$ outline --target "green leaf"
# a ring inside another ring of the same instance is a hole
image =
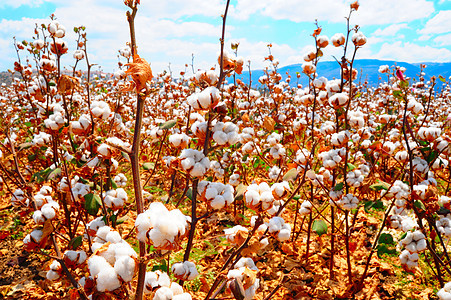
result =
[[[395,245],[395,243],[392,235],[388,233],[382,233],[379,238],[378,243],[380,244]]]
[[[78,236],[74,238],[69,242],[69,247],[74,250],[75,250],[82,245],[83,239],[83,237],[82,236]]]
[[[191,200],[193,200],[193,192],[192,188],[189,188],[187,191],[186,196]]]
[[[343,181],[342,183],[341,181],[340,183],[336,184],[333,189],[335,191],[339,191],[343,189],[344,185]]]
[[[123,216],[119,218],[117,218],[116,223],[118,225],[123,223],[129,219],[129,217],[127,216]]]
[[[381,244],[377,246],[377,254],[379,258],[381,258],[383,254],[391,255],[396,254],[396,250],[394,248],[390,248],[385,244]]]
[[[177,120],[171,120],[169,121],[168,121],[159,125],[160,128],[164,130],[169,129],[173,127],[177,124]]]
[[[19,151],[30,148],[32,145],[33,147],[33,143],[31,142],[24,142],[26,143],[21,143],[18,147],[18,151]]]
[[[51,81],[47,84],[50,86],[56,86],[56,83],[52,81]]]
[[[62,172],[61,168],[55,168],[55,169],[51,171],[48,175],[47,179],[50,180],[54,181],[61,177]]]
[[[356,166],[350,163],[347,163],[347,164],[349,171],[351,171],[355,169],[356,167]]]
[[[295,177],[296,179],[298,173],[296,168],[291,168],[293,169],[288,170],[283,177],[283,180],[286,181],[295,180]]]
[[[121,151],[121,153],[122,157],[124,157],[127,161],[131,161],[130,160],[129,154],[123,151]]]
[[[41,183],[45,181],[48,175],[52,170],[49,168],[42,170],[32,175],[31,180],[32,182],[35,181],[38,183]]]
[[[397,98],[401,98],[402,94],[403,93],[399,90],[393,90],[392,92],[394,97]]]
[[[73,30],[75,33],[78,33],[79,30],[78,27],[74,27]]]
[[[442,75],[439,75],[439,80],[443,82],[447,81],[446,80]]]
[[[102,204],[101,199],[98,195],[91,193],[84,195],[85,203],[85,208],[90,215],[96,216],[101,205]]]
[[[314,221],[312,225],[312,228],[320,237],[322,234],[326,234],[327,232],[328,227],[326,222],[323,220],[314,220]]]
[[[154,168],[155,164],[152,162],[147,162],[143,164],[143,169],[146,170],[150,170]]]
[[[409,87],[409,82],[406,80],[401,80],[399,84],[400,87],[404,89]]]
[[[421,202],[423,201],[417,200],[414,202],[414,206],[420,209],[425,211],[426,209],[423,203]]]
[[[389,184],[383,181],[379,181],[378,183],[372,184],[369,188],[376,191],[384,190],[388,190],[390,186]]]

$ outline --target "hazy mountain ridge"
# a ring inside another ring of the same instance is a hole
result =
[[[364,59],[355,60],[353,68],[356,68],[359,72],[357,80],[367,81],[371,86],[375,86],[380,82],[386,81],[386,74],[382,74],[378,72],[380,66],[383,65],[393,66],[395,65],[406,68],[406,77],[417,78],[420,73],[420,65],[424,64],[427,66],[424,71],[426,74],[425,78],[428,80],[433,76],[437,77],[441,75],[447,79],[451,76],[451,62],[441,63],[412,63],[399,62],[388,60]],[[305,86],[308,82],[308,79],[306,75],[302,73],[302,64],[294,64],[278,68],[278,72],[282,75],[283,79],[287,79],[287,73],[292,76],[290,86],[295,86],[297,81],[297,73],[300,73],[299,83]],[[336,78],[340,78],[340,67],[336,61],[327,61],[323,62],[319,62],[317,68],[318,75],[325,77],[329,80]],[[263,70],[252,70],[252,85],[254,86],[259,85],[258,79],[265,74]],[[246,71],[237,77],[245,83],[249,84],[249,72]]]

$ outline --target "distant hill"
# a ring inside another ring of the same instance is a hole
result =
[[[428,66],[424,71],[426,74],[425,79],[429,80],[434,74],[437,78],[440,74],[447,79],[451,74],[451,62],[443,63],[417,63],[413,64],[402,62],[398,62],[387,60],[365,59],[355,60],[353,67],[359,71],[358,79],[367,80],[371,86],[378,85],[379,81],[386,81],[386,76],[378,72],[379,66],[384,65],[393,66],[395,65],[406,68],[406,77],[418,77],[420,70],[420,64],[424,64]],[[295,87],[297,80],[297,73],[301,73],[301,77],[298,82],[304,86],[308,83],[308,79],[306,75],[302,73],[302,63],[285,66],[278,69],[278,72],[282,75],[283,79],[287,79],[287,71],[292,79],[290,85]],[[319,62],[317,68],[317,72],[319,76],[323,76],[330,80],[336,78],[340,78],[340,68],[337,62],[333,61],[327,61],[323,62]],[[259,85],[258,83],[258,79],[265,74],[263,70],[252,70],[252,84],[254,87]],[[245,83],[249,84],[249,72],[246,71],[237,77]]]

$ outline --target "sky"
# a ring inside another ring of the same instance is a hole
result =
[[[250,61],[251,69],[261,69],[268,65],[263,58],[268,55],[267,44],[272,43],[271,53],[282,66],[303,62],[303,55],[315,44],[312,35],[316,19],[324,35],[330,37],[336,33],[346,33],[346,18],[351,0],[231,0],[227,20],[225,49],[231,52],[230,45],[233,40],[239,42],[238,55],[243,56],[246,63]],[[69,53],[63,56],[62,65],[70,66],[74,65],[73,52],[76,48],[76,35],[73,31],[74,26],[85,26],[88,40],[87,46],[90,63],[97,64],[96,68],[106,72],[113,72],[118,69],[118,50],[129,41],[129,29],[125,14],[127,9],[122,0],[0,0],[0,71],[11,69],[17,58],[13,44],[13,35],[19,41],[25,40],[32,41],[35,25],[50,23],[49,15],[53,14],[66,29],[65,41],[69,44]],[[154,72],[160,72],[169,68],[174,72],[184,71],[188,63],[187,74],[191,72],[191,62],[195,69],[209,69],[217,64],[217,58],[220,48],[219,40],[226,0],[141,0],[136,18],[136,36],[139,55],[149,61]],[[358,50],[356,58],[386,59],[411,63],[424,62],[451,62],[451,0],[361,0],[359,10],[353,13],[350,20],[351,26],[360,25],[360,30],[368,39],[367,45]],[[342,49],[329,45],[324,51],[324,61],[343,56]],[[22,61],[26,56],[26,52],[21,52]],[[80,66],[85,68],[85,61]]]

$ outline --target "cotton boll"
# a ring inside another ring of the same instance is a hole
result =
[[[103,292],[108,291],[112,291],[120,287],[121,285],[116,272],[114,268],[110,265],[108,263],[108,267],[105,268],[100,271],[97,275],[96,280],[97,286],[96,286],[98,291]]]
[[[184,294],[174,295],[172,299],[173,300],[192,300],[192,296],[188,293],[182,293]]]
[[[416,248],[418,252],[423,251],[427,248],[427,244],[425,239],[422,239],[418,241],[416,245]],[[407,247],[406,248],[407,250]]]
[[[112,231],[112,229],[105,237],[106,242],[117,243],[121,242],[122,239],[120,235],[117,231]]]
[[[144,284],[145,288],[144,289],[144,293],[146,294],[150,293],[153,289],[154,288],[158,286],[158,275],[154,272],[146,272],[146,274]]]
[[[47,279],[52,281],[57,279],[61,276],[58,273],[52,270],[49,270],[46,275],[46,277]]]
[[[100,273],[101,270],[107,268],[111,268],[111,265],[107,262],[105,258],[97,255],[92,255],[88,260],[88,266],[91,276],[95,277],[96,276]]]
[[[114,264],[114,268],[117,274],[126,282],[130,282],[133,278],[134,273],[135,269],[135,260],[129,256],[121,256],[116,260]]]
[[[169,300],[173,299],[173,293],[171,289],[167,287],[162,287],[158,289],[157,289],[154,295],[153,300]]]
[[[39,225],[44,223],[46,219],[43,215],[41,211],[39,210],[38,210],[34,212],[32,217],[35,223]]]

